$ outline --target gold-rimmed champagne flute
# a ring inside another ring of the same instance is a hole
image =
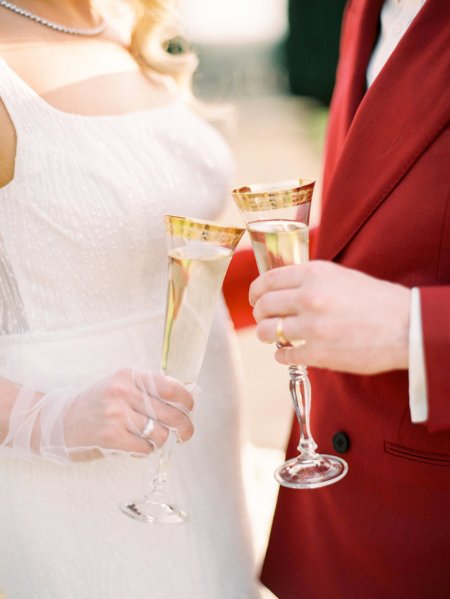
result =
[[[165,222],[168,251],[168,286],[162,354],[162,369],[164,373],[178,380],[190,390],[194,388],[201,368],[216,305],[225,275],[233,254],[244,232],[244,228],[228,226],[213,222],[166,214]],[[170,448],[174,440],[174,433],[169,433],[169,439],[160,451],[160,458],[150,491],[145,497],[121,504],[120,508],[127,515],[142,522],[171,524],[184,522],[189,518],[185,511],[170,501],[169,477],[168,472]]]
[[[260,274],[270,269],[293,264],[301,264],[309,260],[309,219],[312,196],[315,182],[311,180],[296,179],[265,185],[258,184],[243,187],[233,190],[233,198],[245,221],[250,236]],[[291,397],[300,428],[299,455],[281,465],[275,472],[276,479],[283,486],[299,489],[316,488],[332,484],[344,477],[348,469],[347,463],[339,457],[316,453],[317,446],[311,434],[310,425],[311,389],[305,365],[290,365],[289,369]]]

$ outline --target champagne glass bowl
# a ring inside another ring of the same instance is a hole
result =
[[[259,184],[241,187],[233,190],[233,198],[246,224],[251,240],[260,275],[270,269],[288,265],[305,263],[309,258],[309,219],[311,202],[315,181],[306,179],[297,179],[263,185]],[[348,468],[347,463],[339,457],[317,453],[317,447],[310,430],[311,388],[305,365],[290,365],[289,370],[289,383],[290,393],[300,430],[300,438],[298,447],[299,455],[281,465],[275,472],[275,477],[282,486],[298,489],[308,489],[321,487],[335,483],[346,475]],[[291,342],[286,341],[278,346],[292,346]],[[304,345],[304,340],[298,341]]]
[[[201,368],[216,305],[225,275],[233,254],[244,232],[245,228],[226,226],[218,223],[167,214],[165,220],[168,255],[168,285],[162,353],[162,369],[164,373],[176,379],[192,391],[196,383]],[[176,439],[175,434],[170,431],[168,441],[160,450],[159,464],[149,493],[145,497],[120,504],[120,509],[127,515],[140,521],[152,524],[175,524],[184,522],[189,518],[185,511],[170,501],[169,477],[168,473],[170,449]]]

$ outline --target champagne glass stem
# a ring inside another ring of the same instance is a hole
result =
[[[156,502],[167,502],[170,494],[169,472],[170,458],[172,451],[173,444],[176,442],[176,436],[173,432],[169,432],[168,438],[165,444],[159,449],[159,461],[153,478],[150,492],[147,494],[146,498]]]
[[[307,372],[307,367],[302,365],[296,366],[289,366],[290,386],[290,391],[294,408],[300,428],[300,438],[298,448],[297,448],[300,453],[299,460],[313,460],[319,457],[316,452],[317,446],[311,434],[310,427],[311,388]]]

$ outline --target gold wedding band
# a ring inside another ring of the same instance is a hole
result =
[[[283,329],[283,322],[284,318],[280,317],[277,321],[275,334],[278,347],[301,347],[306,345],[306,339],[289,340],[286,336]]]
[[[275,333],[277,344],[278,346],[283,347],[288,347],[292,346],[291,342],[288,340],[284,333],[283,328],[283,320],[285,320],[281,317],[277,320]]]

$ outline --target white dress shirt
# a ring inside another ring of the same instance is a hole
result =
[[[367,86],[371,85],[387,61],[402,37],[424,4],[426,0],[385,0],[381,14],[381,28],[379,38],[369,62],[366,74]],[[428,406],[426,386],[426,373],[424,355],[420,300],[420,294],[418,288],[413,288],[411,294],[409,340],[409,404],[412,422],[423,422],[427,420],[428,414]]]

